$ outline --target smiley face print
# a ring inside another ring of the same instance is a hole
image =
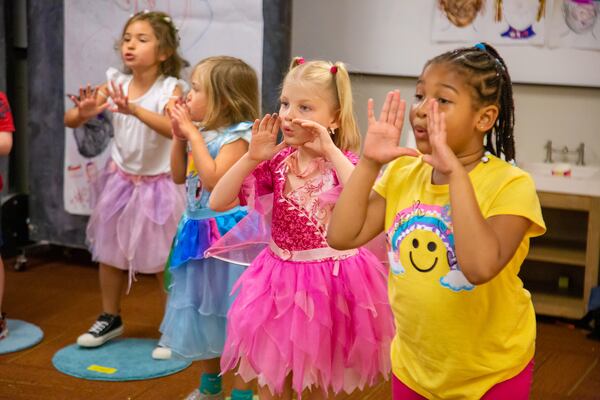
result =
[[[442,286],[454,291],[471,290],[474,286],[468,282],[462,273],[456,261],[453,231],[448,207],[430,206],[416,203],[416,205],[399,213],[394,223],[387,232],[388,244],[388,254],[392,273],[397,275],[404,274],[419,274],[424,278],[439,281]]]
[[[437,235],[430,231],[424,230],[416,230],[403,241],[400,253],[408,257],[410,265],[416,270],[420,272],[425,273],[433,271],[438,264],[443,264],[446,255],[443,244]]]

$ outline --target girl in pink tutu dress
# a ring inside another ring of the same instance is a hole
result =
[[[300,397],[304,389],[310,389],[312,398],[326,398],[329,394],[344,391],[348,393],[387,378],[390,370],[389,349],[394,330],[387,294],[385,269],[377,257],[364,248],[338,252],[327,245],[326,234],[328,223],[337,195],[354,168],[358,157],[350,150],[358,150],[360,138],[352,110],[352,97],[349,76],[343,64],[320,61],[305,62],[299,57],[293,61],[283,84],[279,114],[268,115],[254,123],[249,150],[217,183],[210,198],[210,207],[216,210],[224,210],[236,203],[241,187],[250,181],[256,209],[266,195],[272,195],[272,210],[265,220],[271,234],[266,246],[251,263],[236,284],[237,296],[228,314],[227,336],[221,363],[223,371],[237,369],[238,374],[246,381],[258,378],[260,399],[291,399],[294,391]],[[244,236],[237,226],[221,240],[230,244]],[[228,254],[217,242],[211,254],[224,258],[239,251],[239,246]],[[239,227],[250,226],[249,233],[255,235],[258,225],[241,221]],[[285,140],[277,146],[276,139],[281,126]]]
[[[65,113],[65,124],[72,128],[80,126],[109,107],[113,113],[114,139],[109,162],[96,181],[93,211],[87,227],[87,240],[94,259],[100,263],[99,273],[102,298],[102,313],[89,330],[77,339],[79,346],[96,347],[121,334],[124,330],[120,315],[121,296],[127,284],[131,284],[135,273],[154,273],[160,278],[169,253],[171,242],[185,205],[184,193],[173,182],[170,175],[171,122],[163,112],[181,94],[184,83],[178,79],[182,67],[187,64],[177,53],[179,42],[176,29],[170,17],[166,13],[143,11],[132,16],[125,24],[120,41],[120,49],[125,72],[110,67],[107,72],[107,83],[95,88],[81,88],[79,98],[71,97],[76,106]]]

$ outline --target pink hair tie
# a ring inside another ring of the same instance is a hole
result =
[[[305,63],[305,59],[303,57],[299,57],[296,59],[296,63],[299,65],[303,64]]]
[[[334,65],[330,67],[330,71],[332,74],[336,74],[338,71],[338,67]]]

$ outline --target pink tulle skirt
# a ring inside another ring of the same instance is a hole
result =
[[[300,395],[304,389],[312,387],[348,393],[388,377],[390,370],[390,344],[394,334],[393,319],[388,300],[386,273],[378,259],[369,251],[362,249],[356,255],[336,261],[332,259],[320,261],[284,261],[268,248],[261,252],[239,279],[234,290],[240,289],[228,315],[227,336],[221,363],[223,371],[235,369],[239,365],[238,373],[247,381],[258,377],[260,385],[267,385],[273,393],[281,393],[286,377],[291,374],[293,389]]]
[[[94,260],[121,269],[130,271],[131,277],[137,272],[144,273],[155,273],[163,271],[177,226],[185,205],[184,191],[172,182],[169,173],[155,176],[140,176],[128,174],[117,167],[114,162],[110,162],[95,183],[95,204],[87,228],[87,241]]]

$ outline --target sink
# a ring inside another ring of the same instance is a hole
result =
[[[518,163],[521,168],[533,175],[537,175],[551,177],[562,180],[567,179],[590,179],[600,175],[600,166],[581,166],[571,165],[570,167],[572,175],[567,177],[558,175],[552,175],[552,169],[559,164],[553,163],[531,162]]]
[[[538,162],[524,162],[517,165],[530,174],[535,182],[538,191],[590,196],[600,197],[600,166],[579,166],[573,165],[570,167],[571,171],[571,176],[552,175],[552,170],[557,164]]]

